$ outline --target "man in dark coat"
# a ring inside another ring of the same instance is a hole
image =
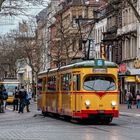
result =
[[[27,92],[24,88],[24,86],[21,86],[21,89],[19,91],[19,103],[20,101],[19,105],[19,109],[18,113],[20,113],[21,112],[22,114],[26,103],[26,96]]]

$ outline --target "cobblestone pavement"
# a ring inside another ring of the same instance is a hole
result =
[[[121,104],[120,107],[120,115],[134,116],[140,117],[140,109],[137,109],[135,103],[133,106],[132,104],[132,109],[127,109],[127,104]]]
[[[100,130],[102,126],[94,126],[96,127],[81,125],[75,124],[61,120],[56,119],[49,117],[45,117],[41,115],[41,112],[37,111],[36,110],[36,105],[37,104],[32,101],[30,107],[31,112],[27,113],[25,110],[23,114],[22,113],[14,112],[12,110],[12,105],[8,105],[5,113],[0,113],[0,140],[59,140],[57,139],[64,140],[75,140],[73,139],[80,140],[102,140],[102,136],[104,136],[104,140],[108,140],[108,139],[112,140],[111,138],[113,134],[114,135],[111,131],[115,128],[116,130],[116,125],[108,127],[104,126],[103,125],[102,129],[108,129],[104,131]],[[120,114],[123,115],[130,115],[139,114],[140,110],[133,107],[133,109],[129,110],[128,110],[126,105],[121,105],[120,108]],[[124,140],[126,139],[122,137],[124,136],[117,136],[117,140]],[[120,124],[119,123],[115,121],[116,124]],[[115,131],[120,131],[120,129],[119,129]],[[107,133],[109,129],[110,133]],[[128,136],[127,139],[128,140]]]

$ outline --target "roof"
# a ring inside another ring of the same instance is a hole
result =
[[[54,71],[67,69],[74,68],[90,68],[97,67],[95,63],[95,60],[88,60],[80,62],[79,62],[64,66],[60,67],[60,69],[58,69],[58,68],[47,71],[41,72],[38,74],[43,74],[49,72],[54,72]],[[118,68],[118,65],[116,63],[107,61],[104,61],[104,67],[111,68]]]
[[[131,69],[129,67],[128,70],[130,73],[130,75],[140,75],[140,69],[133,69],[135,68]]]

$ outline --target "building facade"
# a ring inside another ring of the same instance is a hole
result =
[[[59,5],[63,8],[57,12],[55,16],[56,18],[56,22],[52,25],[51,32],[52,33],[51,37],[51,54],[53,54],[52,59],[56,66],[59,62],[60,64],[58,65],[65,65],[69,63],[74,59],[82,58],[86,58],[87,57],[88,49],[89,46],[93,46],[93,38],[92,27],[92,23],[94,26],[95,22],[90,22],[93,21],[95,17],[93,10],[97,10],[101,3],[97,2],[94,0],[87,1],[79,0],[74,1],[70,0],[72,1],[64,1]],[[55,29],[55,34],[54,32]]]
[[[120,82],[121,90],[124,91],[125,89],[130,90],[133,94],[135,96],[137,90],[140,90],[140,78],[139,80],[140,74],[140,67],[136,65],[140,63],[138,62],[140,57],[139,53],[140,51],[140,47],[139,36],[140,38],[139,29],[140,27],[136,17],[132,9],[128,4],[127,2],[123,2],[122,5],[122,26],[118,29],[117,34],[118,38],[121,38],[122,53],[123,53],[122,57],[122,61],[121,64],[124,64],[126,68],[126,72],[122,74],[120,71],[119,75],[120,73]],[[137,10],[139,5],[138,3],[140,1],[134,0],[133,3],[134,6]]]
[[[30,66],[26,63],[24,59],[18,59],[16,63],[17,67],[17,78],[19,82],[25,86],[28,92],[31,90],[32,86],[32,70]]]

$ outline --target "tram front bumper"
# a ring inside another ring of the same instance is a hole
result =
[[[101,116],[110,117],[118,117],[119,115],[119,111],[117,110],[82,110],[81,112],[77,112],[73,113],[73,117],[76,118],[82,118],[80,119],[84,118],[82,119],[86,118],[84,119],[88,118],[92,118]]]

